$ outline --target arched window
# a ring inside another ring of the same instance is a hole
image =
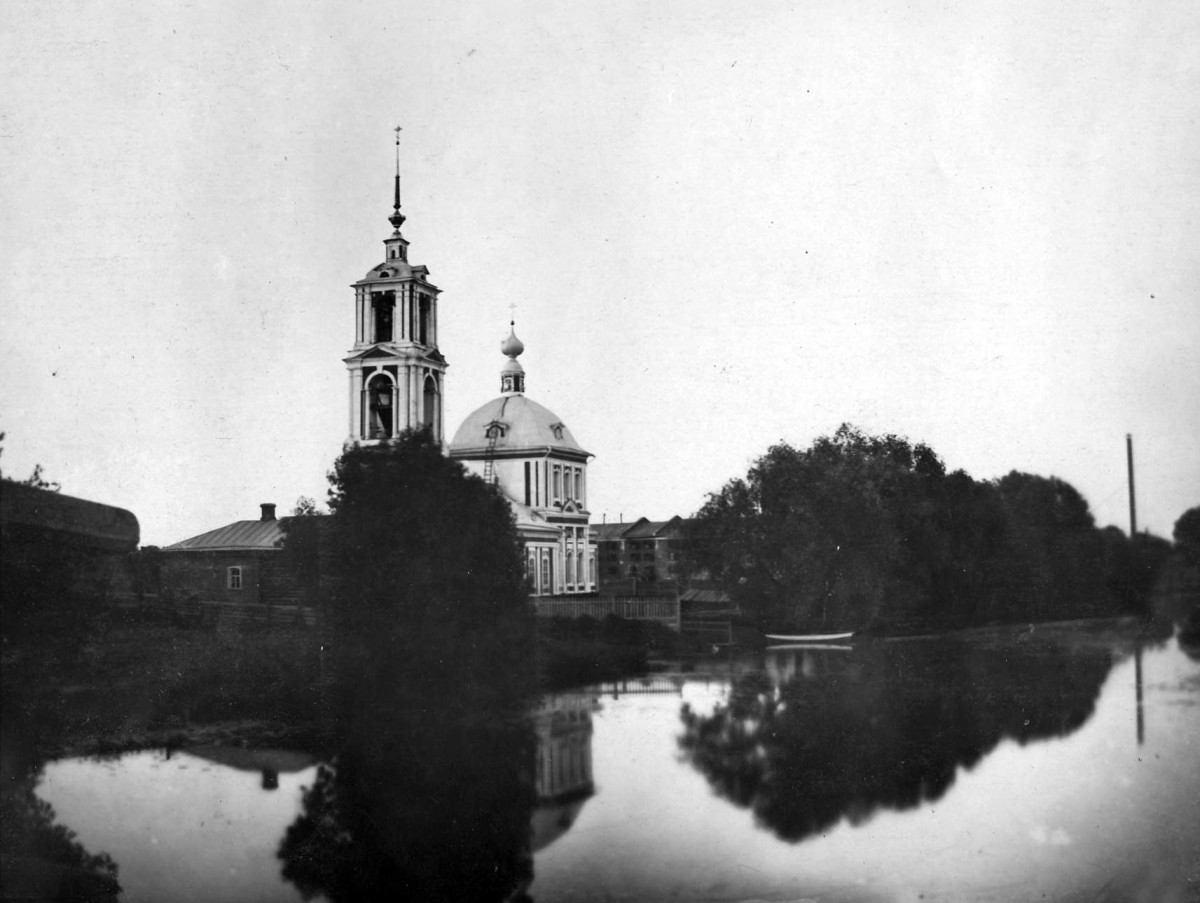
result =
[[[394,435],[394,412],[393,383],[384,374],[377,374],[369,381],[366,393],[368,421],[365,432],[365,439],[388,439]]]
[[[551,559],[549,553],[543,552],[541,572],[541,592],[545,594],[553,592],[552,577],[552,568]]]
[[[566,557],[565,579],[569,589],[574,584],[575,580],[574,555],[573,551],[567,551]]]
[[[242,590],[242,568],[238,566],[227,567],[227,588],[231,590]]]
[[[428,376],[425,381],[424,388],[424,411],[423,424],[431,430],[436,437],[438,394],[435,380],[432,376]]]

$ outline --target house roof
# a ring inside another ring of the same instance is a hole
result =
[[[625,531],[630,528],[634,524],[622,522],[593,524],[592,527],[600,541],[620,539]]]
[[[634,522],[620,522],[597,525],[600,540],[667,538],[677,536],[687,521],[676,515],[667,521],[651,521],[645,518],[640,518]]]
[[[237,551],[278,549],[282,534],[281,525],[287,518],[266,520],[248,520],[238,521],[165,547],[162,551],[216,551],[220,550]]]

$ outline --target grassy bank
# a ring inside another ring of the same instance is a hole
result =
[[[17,643],[6,643],[0,663],[0,709],[3,715],[6,755],[39,759],[202,742],[220,744],[268,746],[308,745],[322,728],[327,686],[334,678],[332,653],[322,651],[319,631],[312,628],[268,628],[247,624],[230,630],[187,626],[135,618],[108,620],[99,618],[66,632],[45,627]],[[615,679],[646,671],[652,658],[683,656],[695,651],[684,638],[660,625],[609,618],[601,622],[587,619],[539,621],[535,649],[540,687],[550,689]]]
[[[281,734],[309,731],[319,718],[320,647],[315,631],[291,630],[221,632],[148,623],[133,622],[98,625],[68,634],[39,631],[37,640],[5,645],[0,665],[0,695],[7,747],[14,741],[39,758],[73,752],[95,752],[150,745],[166,745],[171,738],[193,738],[202,727],[210,738],[218,725],[231,734],[254,731],[279,739]]]

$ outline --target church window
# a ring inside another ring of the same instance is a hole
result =
[[[574,499],[578,504],[583,505],[582,480],[582,470],[577,468],[574,474]]]
[[[528,507],[531,503],[531,469],[530,462],[526,461],[524,464],[524,504]]]
[[[562,468],[556,465],[553,470],[553,497],[556,502],[562,500]]]
[[[574,557],[573,552],[569,551],[566,554],[566,558],[565,579],[568,587],[574,584],[575,578]]]
[[[231,590],[242,590],[242,569],[239,565],[227,568],[227,588]]]
[[[552,581],[553,571],[551,559],[549,553],[543,553],[541,573],[541,592],[548,593],[553,591]]]
[[[596,560],[594,556],[589,556],[588,561],[588,573],[589,583],[593,585],[596,583]]]

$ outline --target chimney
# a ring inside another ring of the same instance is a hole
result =
[[[261,521],[274,521],[276,518],[275,512],[276,506],[274,503],[260,503],[261,513]]]

